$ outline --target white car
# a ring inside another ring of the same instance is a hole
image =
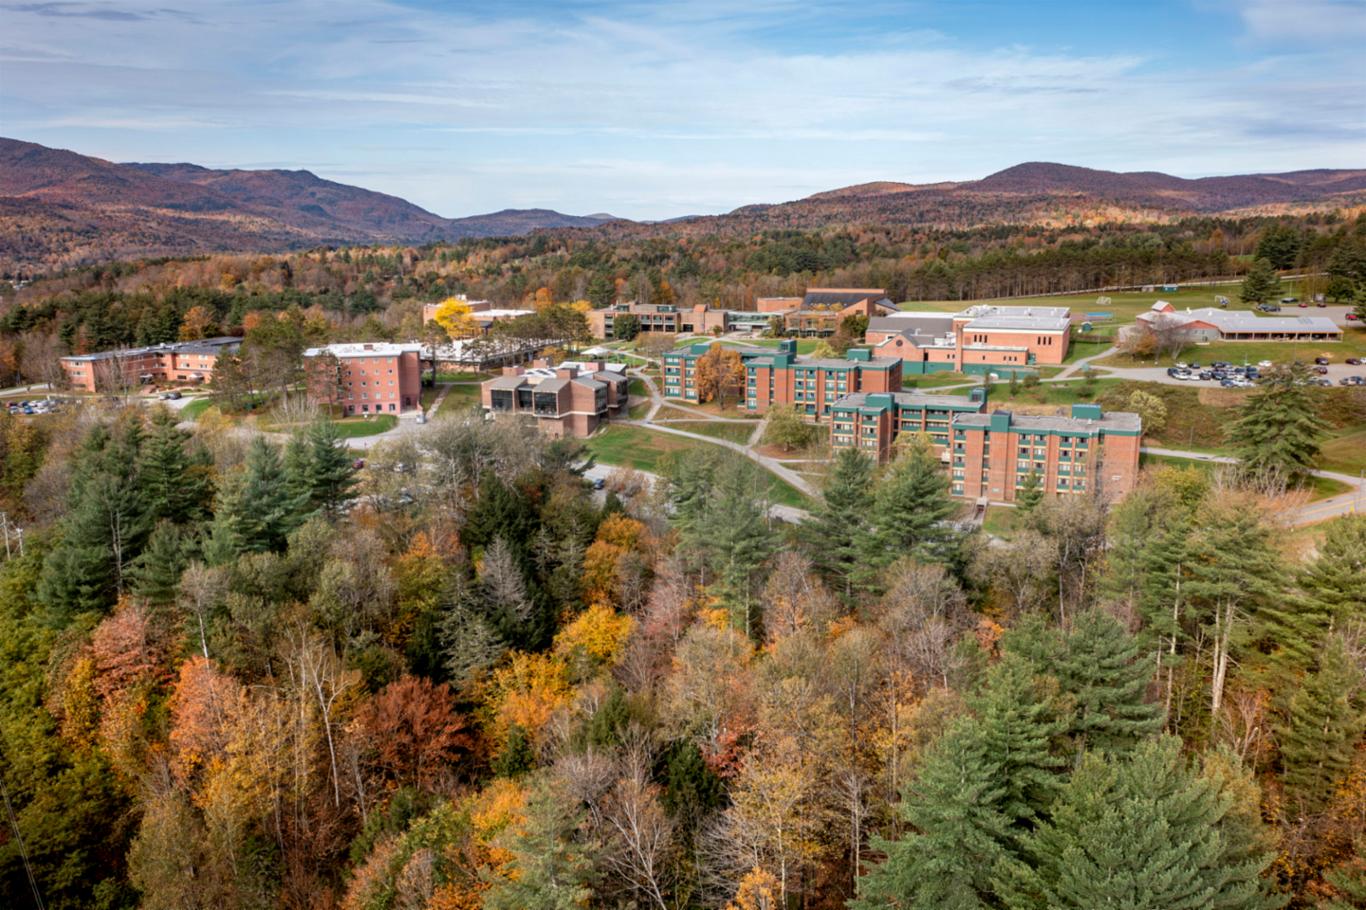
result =
[[[1272,361],[1268,360],[1263,360],[1257,363],[1258,368],[1268,368],[1274,365]]]

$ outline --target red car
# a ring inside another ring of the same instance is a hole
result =
[[[1301,302],[1298,304],[1299,308],[1307,308],[1308,306],[1309,305],[1305,302]]]
[[[1358,319],[1357,315],[1353,312],[1348,312],[1346,315],[1346,319],[1350,321],[1354,321]]]

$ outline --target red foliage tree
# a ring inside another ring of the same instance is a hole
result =
[[[405,676],[383,688],[356,713],[354,730],[373,767],[394,783],[414,786],[421,790],[432,790],[450,773],[450,766],[473,747],[473,738],[466,731],[466,719],[454,710],[454,698],[447,684],[435,685],[426,678]]]

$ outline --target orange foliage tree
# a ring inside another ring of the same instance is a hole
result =
[[[435,684],[423,677],[405,676],[388,685],[360,708],[354,720],[356,734],[375,768],[396,784],[413,786],[426,792],[434,789],[448,771],[448,767],[473,747],[473,738],[466,730],[466,719],[454,710],[454,697],[445,683]]]

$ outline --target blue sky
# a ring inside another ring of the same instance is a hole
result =
[[[701,0],[694,2],[447,3],[430,0],[231,0],[227,2],[0,0],[0,134],[123,161],[190,161],[208,166],[306,168],[322,176],[399,195],[447,217],[533,205],[648,219],[717,212],[872,180],[923,182],[975,178],[1026,160],[1046,160],[1121,170],[1161,170],[1186,176],[1323,167],[1366,167],[1366,0],[1257,0],[833,2],[814,0]]]

